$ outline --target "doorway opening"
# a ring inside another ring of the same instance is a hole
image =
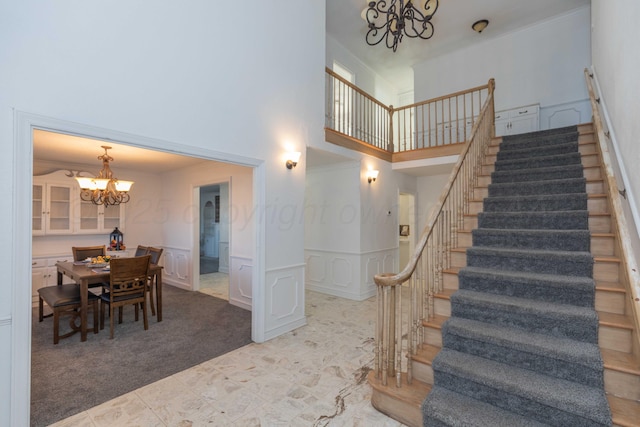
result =
[[[399,269],[401,270],[406,266],[413,255],[415,244],[415,238],[417,230],[415,228],[415,195],[408,193],[400,193],[398,199],[399,213],[398,211],[399,227],[398,237],[399,241]]]
[[[198,284],[195,289],[212,296],[229,301],[229,286],[230,282],[229,271],[229,186],[228,181],[199,187],[199,217],[200,221],[199,228],[200,253],[199,262],[200,267]]]
[[[156,174],[166,173],[167,168],[155,167],[155,172],[127,165],[125,151],[131,150],[142,153],[144,167],[151,168],[156,156],[172,156],[173,164],[195,163],[180,185],[192,179],[198,180],[205,174],[214,175],[224,168],[243,174],[244,179],[239,181],[249,195],[241,203],[250,204],[255,196],[260,197],[264,190],[256,176],[264,173],[260,162],[245,158],[229,157],[228,161],[218,160],[224,157],[215,152],[127,135],[116,132],[19,114],[18,125],[19,132],[16,156],[30,166],[22,169],[23,178],[17,186],[24,195],[15,203],[17,211],[30,212],[33,197],[31,185],[32,176],[36,174],[46,175],[52,170],[68,169],[73,170],[88,166],[91,171],[95,168],[92,154],[94,150],[91,144],[104,144],[105,139],[110,145],[120,147],[117,170],[135,181],[136,189],[145,188],[136,200],[127,205],[128,220],[134,221],[127,230],[128,246],[135,248],[135,242],[151,244],[162,246],[168,235],[173,234],[175,240],[182,240],[187,234],[176,228],[192,226],[192,195],[189,191],[183,192],[179,210],[171,211],[172,205],[164,196],[176,196],[176,183],[169,177],[163,186],[159,186]],[[77,234],[46,236],[37,236],[40,253],[34,250],[34,238],[32,230],[32,220],[29,215],[17,222],[14,242],[22,242],[16,248],[16,263],[25,266],[14,287],[16,332],[12,341],[16,354],[30,354],[32,303],[32,290],[23,285],[30,282],[27,277],[32,256],[40,256],[44,253],[58,254],[62,247],[69,248],[78,241],[83,244],[95,238],[104,239],[103,235]],[[20,384],[20,390],[14,390],[22,403],[16,419],[24,420],[24,425],[28,424],[29,416],[30,387],[23,387],[30,382],[30,355],[16,365],[16,384]],[[40,148],[31,136],[36,129],[45,130],[62,138],[82,140],[84,144],[66,143],[71,150],[61,154],[59,150],[64,144],[57,141]],[[191,276],[190,264],[181,253],[170,259],[164,257],[165,271],[174,271],[178,279]],[[242,224],[247,231],[243,236],[243,244],[256,259],[261,257],[253,251],[256,246],[253,242],[259,239],[261,233],[256,222]],[[247,307],[251,312],[251,340],[259,340],[262,333],[256,319],[254,305],[260,302],[252,299]],[[243,277],[250,289],[257,287],[261,265],[256,265],[253,274]],[[188,243],[173,242],[173,248],[186,253],[191,252],[198,257],[199,253],[190,248]],[[89,154],[91,161],[77,160],[73,153],[74,148]],[[144,238],[149,229],[156,230],[149,235],[151,240]],[[230,180],[235,172],[228,172],[226,179]],[[176,219],[173,223],[167,220],[171,217]],[[166,188],[167,184],[175,188]],[[169,251],[165,247],[165,256]]]

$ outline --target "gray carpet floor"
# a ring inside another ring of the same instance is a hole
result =
[[[90,332],[86,342],[81,342],[78,333],[54,346],[52,338],[53,331],[52,318],[45,318],[42,323],[38,322],[37,308],[33,310],[31,394],[31,426],[45,426],[85,410],[121,395],[238,348],[251,342],[251,312],[231,305],[226,301],[197,292],[192,292],[165,285],[163,295],[163,322],[157,322],[155,317],[149,316],[149,330],[144,330],[142,320],[134,322],[133,307],[126,307],[124,322],[115,326],[114,339],[110,341],[108,319],[104,329],[97,335]],[[69,327],[67,318],[61,319],[61,332]]]

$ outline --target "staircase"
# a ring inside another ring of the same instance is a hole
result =
[[[379,410],[408,425],[451,426],[608,425],[635,426],[640,418],[640,365],[634,355],[632,320],[626,302],[625,291],[618,278],[619,261],[615,256],[616,243],[611,224],[593,132],[590,125],[539,132],[494,140],[472,202],[472,213],[466,217],[464,230],[458,230],[458,247],[452,251],[452,268],[445,271],[443,292],[435,296],[435,317],[422,323],[426,331],[423,345],[411,359],[414,381],[399,388],[381,385],[373,375],[369,377],[373,390],[372,403]]]

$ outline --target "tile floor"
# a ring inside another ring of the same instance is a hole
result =
[[[228,274],[220,272],[214,272],[200,275],[200,291],[207,294],[221,299],[228,300],[229,298]]]
[[[306,291],[306,305],[307,325],[262,344],[251,344],[129,393],[54,424],[55,427],[104,426],[312,426],[401,426],[403,425],[377,411],[370,405],[371,389],[366,380],[366,375],[373,362],[373,332],[375,320],[375,297],[363,302],[358,302]]]

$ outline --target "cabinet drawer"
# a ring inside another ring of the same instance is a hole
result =
[[[538,114],[538,105],[529,105],[531,106],[522,107],[515,110],[511,113],[513,118],[518,117],[520,117],[526,115],[534,115]]]

